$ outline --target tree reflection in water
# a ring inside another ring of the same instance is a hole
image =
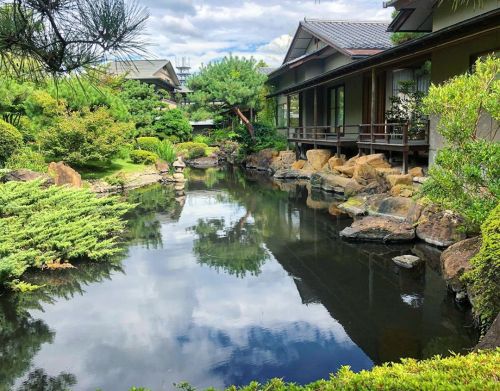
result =
[[[31,361],[44,343],[52,343],[55,336],[46,323],[39,319],[35,319],[29,312],[34,309],[42,310],[42,303],[52,303],[61,298],[68,299],[78,294],[85,294],[84,286],[111,278],[111,275],[118,272],[123,272],[119,260],[109,262],[76,264],[77,268],[52,271],[31,271],[26,276],[27,281],[42,286],[37,290],[32,292],[20,294],[6,294],[0,297],[0,390],[7,390],[12,389],[16,379],[25,375],[31,365]],[[70,386],[76,384],[76,379],[73,374],[63,373],[55,377],[48,376],[41,370],[37,369],[30,373],[24,383],[20,386],[19,390],[66,390]]]

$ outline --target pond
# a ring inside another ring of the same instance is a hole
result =
[[[439,250],[422,244],[386,245],[351,243],[339,239],[338,232],[351,222],[347,217],[333,217],[325,209],[332,201],[297,184],[276,184],[264,177],[235,170],[209,169],[205,171],[193,171],[184,196],[171,187],[154,186],[131,192],[128,197],[139,205],[131,217],[127,249],[122,259],[111,262],[80,265],[75,269],[30,274],[29,280],[46,286],[32,294],[0,297],[0,389],[39,389],[43,382],[56,390],[68,385],[75,390],[125,390],[132,386],[148,387],[154,390],[172,390],[174,384],[186,381],[197,387],[238,385],[278,377],[298,383],[306,383],[329,375],[346,364],[356,371],[405,357],[423,358],[452,351],[463,352],[477,342],[467,308],[458,308],[439,274]],[[412,271],[398,269],[390,258],[414,251],[426,259],[425,267]]]

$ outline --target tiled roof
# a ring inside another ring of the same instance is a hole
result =
[[[390,39],[391,33],[386,31],[388,27],[389,23],[383,22],[359,21],[337,21],[327,20],[307,19],[301,22],[301,26],[313,34],[323,39],[334,46],[343,49],[387,49],[393,46]]]
[[[111,73],[120,74],[127,73],[127,78],[134,79],[154,79],[159,77],[156,73],[166,66],[172,78],[174,78],[174,83],[180,84],[170,61],[168,60],[131,60],[129,61],[114,61],[109,64],[109,69]]]

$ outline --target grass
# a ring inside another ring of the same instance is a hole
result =
[[[147,166],[140,164],[136,164],[131,162],[131,161],[119,158],[117,158],[112,160],[111,164],[104,164],[101,162],[96,162],[88,164],[85,166],[76,168],[81,175],[83,179],[102,179],[109,176],[115,175],[118,173],[134,173],[143,171]]]

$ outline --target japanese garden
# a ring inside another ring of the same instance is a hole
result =
[[[354,10],[368,5],[362,0],[352,2],[353,10],[311,19],[304,10],[338,12],[344,1],[265,3],[253,0],[240,6],[216,1],[154,2],[115,0],[1,0],[0,5],[0,390],[263,391],[496,389],[500,388],[500,8],[496,0],[413,1],[391,0],[371,7],[386,18],[359,20]],[[284,18],[272,28],[289,35],[276,56],[269,45],[236,43],[237,29],[263,43],[265,34],[243,24],[278,9]],[[164,37],[158,26],[165,24],[171,32],[203,42],[194,67],[184,58],[159,59],[181,54],[182,39],[171,47],[151,44]],[[281,31],[287,17],[301,16],[295,31]],[[236,36],[218,50],[220,30]],[[210,23],[201,35],[194,31],[205,17]]]

